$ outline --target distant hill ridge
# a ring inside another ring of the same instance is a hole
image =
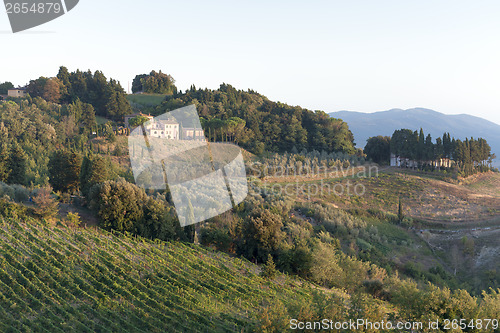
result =
[[[408,110],[398,109],[369,113],[346,111],[333,112],[329,114],[332,117],[341,119],[348,123],[350,129],[353,133],[358,147],[364,147],[368,138],[373,136],[380,135],[391,136],[396,129],[406,128],[416,130],[423,128],[426,133],[430,133],[434,140],[445,132],[450,132],[451,136],[461,139],[469,137],[481,137],[487,140],[492,148],[492,152],[498,155],[494,165],[500,166],[500,125],[482,118],[465,114],[453,115],[447,115],[433,110],[422,108],[413,108]]]

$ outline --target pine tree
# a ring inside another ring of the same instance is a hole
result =
[[[272,257],[271,254],[268,254],[268,257],[266,262],[262,270],[261,275],[262,276],[266,278],[271,279],[275,278],[275,277],[277,273],[276,267]]]

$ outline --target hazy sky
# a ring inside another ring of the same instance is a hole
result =
[[[79,5],[63,17],[24,33],[11,34],[6,12],[0,13],[0,81],[11,81],[18,86],[40,76],[55,76],[60,65],[65,65],[71,70],[102,70],[107,77],[118,79],[126,90],[135,75],[161,69],[175,78],[180,89],[184,90],[194,83],[198,87],[217,88],[223,81],[241,89],[253,89],[274,100],[328,112],[346,110],[369,112],[398,108],[424,107],[451,114],[467,113],[483,117],[500,124],[500,0],[464,1],[382,1],[213,1],[180,1],[80,0]]]

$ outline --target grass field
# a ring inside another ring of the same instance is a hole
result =
[[[401,172],[397,169],[392,168],[371,177],[352,177],[350,173],[345,178],[338,178],[317,180],[287,179],[281,183],[282,187],[287,186],[287,193],[296,196],[298,201],[317,200],[332,203],[340,208],[376,209],[391,213],[397,213],[399,198],[401,198],[405,215],[415,218],[446,222],[455,221],[465,221],[489,219],[500,215],[500,174],[491,172],[474,176],[456,183],[451,183],[427,174]],[[277,188],[274,179],[263,180],[263,185],[269,188]],[[353,191],[357,187],[359,191]]]
[[[166,95],[162,94],[131,94],[127,95],[127,100],[132,103],[138,104],[147,107],[160,105],[165,99]]]

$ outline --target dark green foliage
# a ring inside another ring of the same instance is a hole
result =
[[[81,167],[80,176],[80,188],[81,192],[84,196],[88,196],[90,190],[93,186],[97,184],[102,183],[108,179],[108,165],[105,159],[101,156],[93,154],[89,154],[83,158]]]
[[[132,92],[135,93],[142,92],[143,90],[143,86],[141,80],[147,77],[149,75],[145,74],[139,74],[141,75],[136,75],[132,83]]]
[[[391,152],[396,156],[413,160],[418,162],[420,168],[430,169],[433,170],[434,166],[432,162],[444,158],[453,160],[456,164],[457,169],[461,175],[468,176],[477,172],[488,171],[494,157],[491,152],[491,148],[485,139],[481,138],[476,139],[467,137],[465,141],[451,139],[449,133],[444,133],[443,138],[437,138],[435,143],[432,142],[432,138],[430,134],[425,136],[422,128],[419,134],[408,129],[401,129],[394,132],[391,141]]]
[[[50,183],[55,191],[69,192],[70,193],[77,194],[79,190],[80,176],[82,160],[81,155],[74,151],[68,150],[57,150],[51,155],[49,163],[49,171]]]
[[[84,104],[83,106],[82,115],[80,119],[80,124],[83,129],[83,134],[88,135],[92,133],[92,132],[96,127],[97,126],[95,113],[93,106],[89,104]]]
[[[90,207],[98,214],[100,221],[100,226],[108,230],[115,230],[121,232],[128,232],[152,239],[171,240],[175,239],[190,240],[190,236],[186,234],[186,228],[181,229],[178,220],[175,216],[172,208],[163,197],[152,198],[147,196],[144,190],[120,178],[118,181],[108,181],[95,185],[91,188],[89,193]]]
[[[152,239],[171,240],[176,239],[176,236],[181,232],[178,226],[178,222],[176,219],[172,208],[166,204],[164,200],[148,198],[143,207],[143,219],[137,223],[137,233],[143,237]]]
[[[222,84],[218,90],[196,89],[194,86],[183,94],[178,94],[170,98],[153,112],[158,114],[191,104],[195,104],[201,117],[206,136],[212,141],[230,141],[235,142],[254,153],[260,154],[266,151],[277,152],[290,151],[295,147],[299,150],[305,149],[309,151],[343,152],[350,154],[357,153],[354,144],[354,138],[346,123],[339,119],[330,118],[327,114],[321,111],[314,112],[298,107],[294,107],[281,103],[273,102],[253,91],[244,91],[238,90],[227,84]]]
[[[388,164],[390,161],[390,150],[391,138],[387,136],[379,136],[375,137],[372,137],[367,140],[367,143],[364,149],[364,153],[367,155],[367,159],[370,159],[377,163],[382,164]]]
[[[26,179],[27,159],[26,154],[18,144],[14,144],[11,148],[7,164],[8,168],[10,171],[7,178],[7,183],[25,185],[26,183]]]
[[[14,85],[10,82],[2,82],[4,83],[0,83],[0,95],[7,95],[9,89],[13,89],[14,87]]]
[[[266,260],[268,255],[273,253],[278,250],[279,245],[285,236],[281,229],[283,225],[281,216],[272,212],[268,209],[259,207],[255,207],[249,214],[249,218],[245,220],[241,228],[240,234],[241,236],[239,244],[238,243],[239,252],[250,258],[256,258],[260,263]]]
[[[96,114],[105,117],[110,117],[116,120],[121,120],[123,116],[131,112],[130,106],[125,96],[125,92],[118,81],[112,79],[108,80],[100,70],[93,73],[89,71],[85,72],[78,70],[75,72],[69,73],[66,67],[61,67],[57,76],[58,82],[60,82],[61,102],[70,103],[80,100],[84,103],[92,104]],[[93,122],[90,112],[87,111],[89,119],[85,119],[84,127],[90,128]]]
[[[201,228],[200,239],[201,239],[200,243],[207,246],[214,246],[218,250],[226,252],[230,251],[234,242],[234,241],[230,234],[225,229],[215,227],[215,228]]]
[[[141,92],[155,94],[166,94],[171,95],[177,93],[177,89],[175,85],[175,81],[171,75],[165,74],[160,70],[159,72],[151,71],[149,75],[146,74],[138,75],[134,78],[132,85],[132,92],[134,93]]]
[[[101,184],[94,185],[90,190],[89,195],[91,208],[97,212],[100,219],[100,226],[108,230],[113,229],[121,232],[125,231],[130,232],[134,232],[136,222],[142,220],[144,216],[143,206],[147,200],[147,195],[143,190],[134,185],[123,180],[117,182],[113,181],[107,181]]]

